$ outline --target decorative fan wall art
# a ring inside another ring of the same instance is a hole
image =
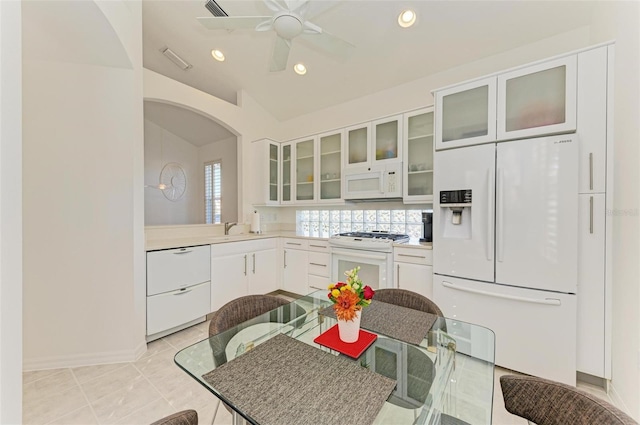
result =
[[[186,190],[187,184],[186,175],[181,165],[174,162],[166,164],[163,168],[160,175],[160,185],[164,185],[162,191],[165,197],[170,201],[175,202],[182,198]]]

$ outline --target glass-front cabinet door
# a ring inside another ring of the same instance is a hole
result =
[[[434,123],[433,108],[431,107],[404,114],[404,164],[403,199],[405,203],[418,202],[431,202],[433,198],[433,183]]]
[[[345,129],[346,145],[346,155],[344,156],[345,168],[352,168],[363,167],[369,165],[371,160],[370,154],[371,127],[370,123],[366,123],[350,127]]]
[[[315,189],[315,136],[313,136],[293,142],[295,163],[295,202],[314,201]]]
[[[498,86],[497,134],[498,140],[504,140],[575,131],[576,127],[577,56],[573,55],[568,57],[542,63],[502,74],[498,76]]]
[[[435,100],[435,141],[437,150],[485,143],[496,141],[496,77],[490,77],[434,92]]]
[[[280,155],[279,145],[275,143],[269,143],[269,203],[279,203],[279,188],[280,160]]]
[[[319,172],[319,192],[317,199],[322,202],[339,201],[342,197],[342,177],[341,173],[342,163],[342,149],[343,131],[336,131],[318,135],[319,160],[319,164],[318,168]]]
[[[402,160],[402,115],[398,115],[378,120],[372,122],[372,131],[373,149],[372,156],[375,162],[396,162]]]
[[[281,177],[282,185],[281,193],[282,195],[282,204],[290,203],[293,201],[292,178],[291,180],[293,164],[292,159],[292,147],[291,143],[286,143],[281,145],[282,167],[282,179]]]

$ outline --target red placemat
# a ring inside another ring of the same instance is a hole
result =
[[[361,329],[360,328],[358,340],[352,343],[343,342],[339,337],[338,325],[337,324],[332,327],[314,339],[314,342],[356,359],[377,339],[377,335]]]

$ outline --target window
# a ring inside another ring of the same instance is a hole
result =
[[[377,230],[386,232],[407,234],[411,237],[422,238],[422,212],[431,210],[296,210],[297,233],[301,235],[319,237],[329,237],[334,234],[355,231],[370,231]]]
[[[222,184],[221,179],[221,160],[214,161],[205,163],[204,167],[205,185],[205,222],[208,224],[221,223],[221,188]]]

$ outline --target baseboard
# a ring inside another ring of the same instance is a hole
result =
[[[187,328],[203,322],[205,321],[207,316],[202,317],[198,318],[170,329],[147,336],[146,339],[147,342],[151,342]]]
[[[137,360],[146,350],[146,342],[142,341],[135,349],[113,351],[98,353],[92,353],[64,356],[55,356],[27,359],[23,359],[23,371],[28,371],[63,368],[70,368],[103,364],[120,363],[132,362]]]
[[[582,372],[577,371],[577,381],[586,383],[601,388],[606,392],[608,387],[607,381],[605,378],[599,377]]]

